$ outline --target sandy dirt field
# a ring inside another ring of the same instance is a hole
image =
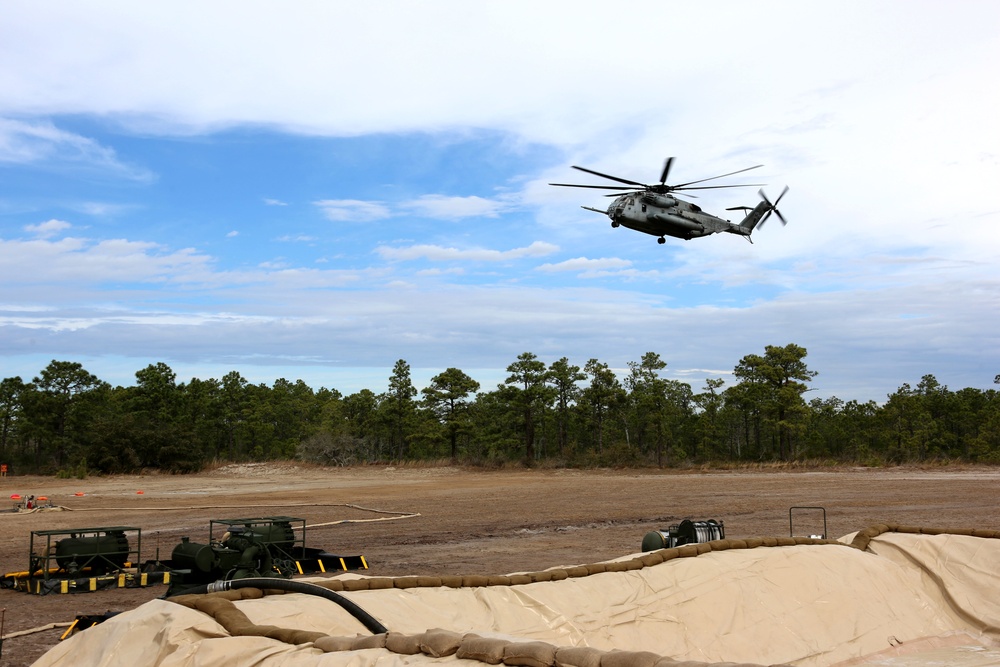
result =
[[[788,535],[790,506],[825,506],[829,537],[838,537],[881,522],[945,528],[972,527],[1000,529],[996,500],[1000,495],[1000,469],[969,467],[754,471],[476,470],[448,467],[374,467],[331,469],[289,464],[230,465],[193,476],[156,475],[62,480],[38,477],[8,477],[0,480],[0,493],[9,494],[43,495],[65,510],[28,513],[0,512],[0,572],[13,572],[27,569],[30,531],[125,525],[142,528],[142,560],[167,557],[183,535],[207,543],[209,520],[267,516],[292,516],[306,520],[306,544],[339,554],[363,554],[371,566],[368,574],[379,576],[423,574],[502,574],[601,561],[639,552],[643,535],[687,518],[723,520],[727,538]],[[0,589],[0,608],[5,609],[1,666],[25,667],[58,642],[64,626],[10,638],[10,634],[72,620],[78,615],[127,610],[165,593],[164,586],[42,596]],[[803,511],[795,514],[795,534],[814,534],[823,530],[819,512]]]

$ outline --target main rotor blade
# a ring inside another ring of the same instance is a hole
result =
[[[604,195],[606,197],[617,197],[627,193],[618,192]],[[697,198],[699,196],[685,192],[683,196],[686,198]],[[680,195],[669,194],[667,195],[675,199],[679,199]],[[636,193],[637,195],[642,193]]]
[[[686,187],[682,186],[676,186],[671,189],[674,191],[680,190],[684,191],[693,190],[716,189],[732,188],[745,187],[762,186],[766,184],[742,184],[738,185],[731,185],[709,186]]]
[[[633,187],[621,186],[612,186],[590,185],[574,184],[554,183],[550,183],[551,186],[572,187],[580,188],[599,189],[628,190],[633,190]]]
[[[665,185],[674,157],[669,157],[665,162],[663,170],[661,175],[660,184]]]
[[[675,189],[698,183],[700,183],[730,176],[752,170],[764,166],[762,165],[756,165],[751,167],[739,170],[718,176],[702,179],[680,184],[679,184],[673,188]]]
[[[605,174],[586,168],[578,166],[573,166],[572,168],[588,173],[615,181],[645,188],[646,184]]]

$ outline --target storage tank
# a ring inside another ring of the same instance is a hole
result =
[[[104,534],[82,537],[75,535],[59,540],[55,544],[56,561],[59,567],[72,574],[88,566],[94,573],[102,573],[123,568],[128,559],[130,551],[129,542],[124,531],[110,531]]]
[[[287,549],[291,548],[296,539],[290,521],[278,521],[268,524],[251,525],[244,529],[244,535],[248,536],[252,535],[255,540],[267,545],[272,545],[283,549]]]

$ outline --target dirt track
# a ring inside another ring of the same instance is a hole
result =
[[[227,467],[194,476],[147,476],[62,480],[34,477],[11,477],[0,480],[0,494],[44,495],[67,511],[0,513],[0,571],[9,572],[27,569],[30,531],[124,525],[142,528],[142,560],[167,557],[183,535],[205,543],[210,519],[283,515],[306,519],[307,545],[342,554],[364,554],[374,575],[441,574],[501,574],[604,560],[638,552],[644,533],[688,518],[724,520],[728,538],[788,535],[790,506],[825,506],[830,537],[837,537],[880,522],[951,528],[973,526],[1000,530],[996,501],[1000,484],[999,468],[847,469],[832,471],[741,471],[712,472],[525,470],[488,472],[455,468],[386,467],[327,469],[292,465],[255,464]],[[72,620],[79,614],[127,610],[166,592],[162,586],[81,594],[37,596],[0,589],[0,606],[6,610],[4,634]],[[58,641],[64,627],[4,640],[0,666],[26,667]],[[797,514],[796,534],[816,533],[823,528],[816,513]],[[400,519],[384,512],[420,515]],[[359,522],[316,526],[345,519]]]

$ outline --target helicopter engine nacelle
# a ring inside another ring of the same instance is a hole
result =
[[[672,197],[648,193],[643,196],[643,200],[647,203],[663,208],[670,208],[676,206],[678,202]]]

